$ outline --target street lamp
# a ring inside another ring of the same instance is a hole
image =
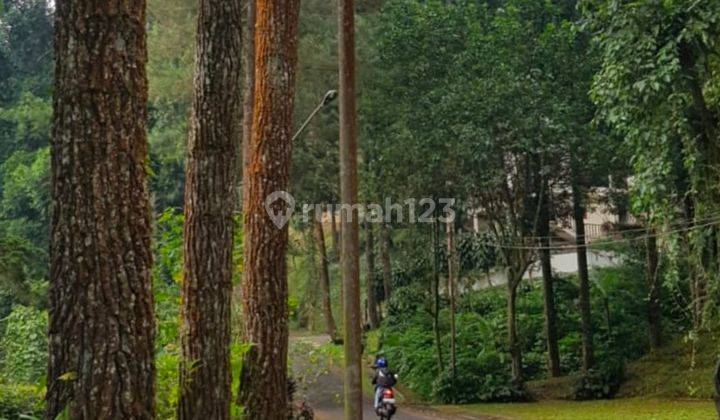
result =
[[[296,140],[299,136],[304,130],[315,115],[324,107],[330,103],[337,98],[338,94],[337,90],[329,90],[318,105],[312,112],[297,131],[292,138],[292,141]]]

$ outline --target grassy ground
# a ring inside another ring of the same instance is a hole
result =
[[[705,332],[700,339],[693,341],[680,337],[658,351],[628,365],[626,381],[619,390],[618,397],[634,397],[639,396],[673,398],[710,398],[714,397],[713,372],[720,348],[720,340],[717,332]]]
[[[562,420],[603,420],[607,419],[690,420],[718,419],[718,414],[711,399],[714,395],[714,387],[712,383],[713,372],[720,347],[720,335],[716,332],[705,332],[700,339],[692,340],[682,337],[677,337],[660,350],[628,364],[625,381],[614,400],[579,402],[571,401],[573,383],[579,378],[570,376],[529,382],[527,386],[531,394],[540,402],[507,404],[478,404],[458,407],[442,406],[441,411],[452,414],[466,413],[493,416],[501,419]]]
[[[626,378],[615,398],[697,399],[710,399],[714,397],[713,375],[720,348],[720,332],[704,332],[698,340],[690,340],[683,336],[677,337],[661,349],[638,360],[628,363],[626,371]],[[571,399],[573,384],[580,378],[576,375],[528,382],[527,387],[536,400],[558,400]]]
[[[718,418],[712,401],[681,401],[631,398],[625,399],[581,402],[569,401],[544,401],[536,403],[498,404],[481,404],[462,406],[443,406],[438,409],[447,414],[463,414],[486,415],[504,419],[531,420],[601,420],[616,419],[631,420],[710,420]]]

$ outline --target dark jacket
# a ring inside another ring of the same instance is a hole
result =
[[[372,379],[372,384],[375,385],[388,388],[394,386],[396,382],[395,374],[387,367],[383,367],[381,368],[377,368]]]

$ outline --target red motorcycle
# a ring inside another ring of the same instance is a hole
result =
[[[382,396],[379,407],[376,411],[378,416],[379,416],[380,420],[390,420],[396,412],[396,406],[395,393],[392,388],[384,388],[382,392]]]

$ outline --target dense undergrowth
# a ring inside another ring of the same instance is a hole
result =
[[[579,375],[581,351],[577,281],[575,277],[556,278],[555,284],[561,364],[564,378],[552,378],[547,386],[546,354],[543,330],[543,295],[540,283],[528,281],[523,284],[518,302],[518,324],[523,353],[523,374],[530,384],[521,389],[511,383],[506,339],[506,324],[505,287],[499,287],[465,293],[459,299],[457,313],[457,374],[453,381],[449,367],[450,356],[449,313],[445,308],[440,313],[442,368],[439,364],[433,331],[431,305],[425,287],[419,283],[398,288],[388,303],[387,316],[379,331],[375,351],[386,356],[396,370],[402,373],[403,383],[421,399],[443,403],[462,403],[496,401],[512,401],[545,396],[548,392],[555,398],[587,399],[610,398],[618,392],[622,395],[651,395],[681,397],[707,397],[711,395],[710,373],[716,357],[717,345],[707,331],[690,342],[685,320],[669,312],[665,314],[665,329],[670,345],[658,354],[648,355],[647,324],[644,300],[645,292],[641,267],[630,263],[620,267],[600,269],[593,272],[592,308],[596,366],[584,379]],[[654,392],[649,385],[653,381],[674,384],[672,391]]]

